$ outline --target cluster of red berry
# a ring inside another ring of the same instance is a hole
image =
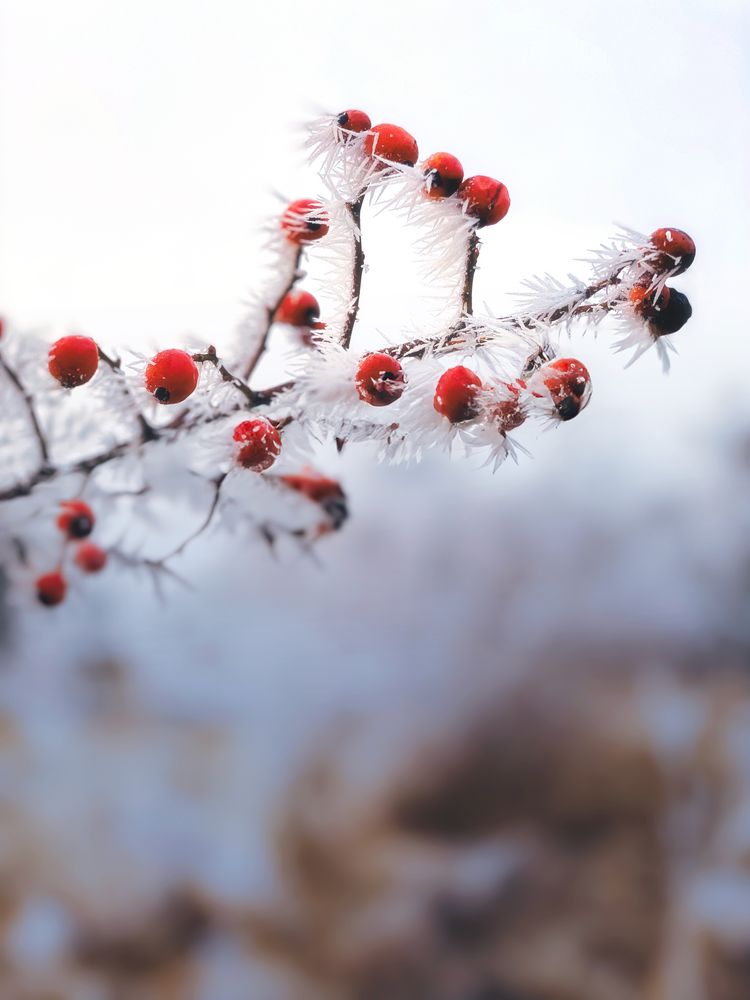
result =
[[[54,606],[60,604],[65,598],[67,591],[67,580],[61,568],[70,543],[74,544],[73,562],[80,571],[88,574],[97,573],[104,569],[108,560],[106,551],[88,539],[94,528],[95,516],[90,506],[82,500],[74,499],[61,502],[56,524],[63,536],[64,542],[63,555],[57,568],[38,577],[35,583],[37,597],[40,603],[46,606]]]
[[[423,160],[419,167],[422,178],[422,192],[431,199],[441,199],[456,196],[465,214],[476,220],[479,227],[493,225],[505,218],[510,206],[510,195],[504,183],[485,175],[475,175],[464,179],[463,165],[453,154],[438,151]],[[420,159],[417,140],[402,127],[388,123],[372,126],[369,116],[361,110],[350,109],[341,113],[337,119],[340,137],[346,142],[364,133],[364,153],[373,163],[376,169],[386,169],[395,164],[414,168]],[[281,228],[291,242],[301,245],[323,238],[329,231],[329,219],[323,204],[315,199],[298,199],[288,205],[281,219]]]

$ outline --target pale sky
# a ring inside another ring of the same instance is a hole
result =
[[[581,254],[611,233],[615,219],[647,232],[663,224],[685,227],[699,244],[696,265],[677,284],[691,296],[695,318],[679,336],[680,357],[666,382],[651,355],[627,373],[601,344],[577,350],[593,370],[596,414],[565,446],[589,448],[604,424],[616,450],[627,448],[631,424],[684,438],[725,405],[730,419],[750,356],[743,305],[747,266],[748,183],[748,4],[735,2],[533,3],[490,2],[358,5],[336,2],[263,4],[150,1],[116,5],[84,0],[2,0],[0,7],[0,310],[22,325],[85,331],[114,345],[173,344],[187,330],[220,342],[241,313],[240,298],[254,286],[260,251],[259,222],[275,207],[274,189],[293,196],[321,191],[299,148],[303,122],[318,110],[360,105],[377,121],[400,122],[417,136],[423,153],[443,148],[458,154],[469,173],[489,173],[508,183],[512,212],[485,240],[478,294],[499,312],[522,278],[547,269],[564,277]],[[371,267],[362,326],[391,333],[419,319],[420,300],[388,262],[409,233],[394,228],[369,242]]]

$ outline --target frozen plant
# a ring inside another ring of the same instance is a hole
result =
[[[312,122],[308,144],[324,188],[320,197],[295,199],[274,222],[268,248],[269,277],[230,342],[222,346],[182,344],[147,358],[106,350],[90,336],[68,335],[48,344],[6,322],[0,337],[0,390],[3,395],[2,563],[7,577],[49,607],[65,600],[69,574],[96,574],[112,563],[147,571],[157,582],[194,538],[219,522],[236,531],[258,534],[272,546],[281,535],[307,546],[345,523],[347,500],[339,482],[308,467],[313,442],[375,442],[381,458],[394,461],[417,460],[430,448],[476,452],[496,469],[514,450],[514,434],[529,421],[568,422],[590,402],[591,380],[585,364],[558,351],[561,335],[597,328],[610,313],[616,318],[614,348],[632,351],[631,362],[653,346],[667,368],[672,337],[692,314],[687,297],[667,283],[691,264],[696,248],[686,232],[662,227],[648,236],[625,229],[591,256],[589,278],[562,283],[549,276],[528,282],[519,312],[499,317],[476,313],[472,293],[482,231],[501,222],[511,206],[506,184],[483,174],[465,178],[458,158],[440,151],[420,161],[417,141],[399,125],[373,125],[364,111],[350,110]],[[415,338],[394,330],[378,352],[357,350],[356,326],[365,267],[362,209],[373,204],[401,215],[415,237],[425,273],[449,298],[439,333]],[[142,554],[139,528],[105,545],[89,537],[102,522],[144,524],[160,497],[186,504],[196,521],[176,545],[156,558]],[[260,387],[255,374],[275,323],[293,329],[298,347],[289,381]],[[302,285],[304,257],[319,253],[327,263],[332,306],[323,317],[316,297]]]

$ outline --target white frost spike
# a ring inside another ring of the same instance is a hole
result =
[[[318,164],[319,176],[333,197],[348,202],[353,202],[363,193],[380,171],[380,164],[369,157],[364,150],[367,132],[355,133],[342,128],[338,123],[337,116],[322,116],[311,124],[307,144],[310,149],[310,162]]]
[[[326,334],[330,340],[340,340],[352,305],[352,277],[356,246],[360,233],[345,202],[340,200],[330,200],[323,203],[330,219],[328,236],[316,248],[316,252],[324,267],[320,300],[324,303],[323,312],[326,324]]]
[[[670,368],[670,353],[677,353],[676,349],[668,335],[656,335],[651,329],[647,321],[638,315],[631,303],[627,302],[617,312],[619,319],[619,338],[615,341],[614,350],[619,353],[632,350],[632,355],[624,367],[629,368],[644,354],[650,349],[655,346],[663,371],[666,375]]]
[[[266,255],[268,261],[265,278],[262,282],[262,290],[245,300],[246,311],[237,328],[234,347],[228,354],[231,370],[241,372],[258,349],[272,319],[274,310],[282,297],[285,289],[291,285],[298,268],[300,253],[299,247],[284,237],[280,227],[280,217],[276,217],[266,223]]]
[[[331,340],[321,340],[320,350],[306,360],[296,379],[294,388],[278,397],[269,409],[268,415],[274,417],[293,416],[305,426],[316,425],[333,429],[334,434],[352,418],[352,409],[359,404],[354,381],[359,359],[353,352],[347,351]]]

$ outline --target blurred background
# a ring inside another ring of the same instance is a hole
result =
[[[10,1000],[636,1000],[745,1000],[750,994],[750,361],[744,308],[750,175],[748,42],[750,14],[747,2],[493,3],[382,5],[197,3],[0,0],[0,311],[19,325],[54,337],[72,331],[145,352],[192,335],[219,345],[231,335],[263,268],[263,221],[286,199],[322,193],[301,147],[306,119],[353,106],[414,132],[423,154],[443,148],[510,187],[510,215],[485,237],[475,296],[501,315],[526,276],[586,272],[579,259],[624,223],[645,232],[670,224],[688,230],[699,246],[695,266],[674,284],[690,296],[694,318],[674,339],[680,353],[666,378],[651,352],[625,372],[608,328],[570,348],[591,370],[595,397],[579,420],[522,442],[534,455],[496,473],[435,455],[412,469],[380,466],[367,445],[316,453],[315,465],[345,483],[352,519],[311,556],[213,532],[199,539],[175,566],[193,587],[168,587],[163,602],[141,580],[108,569],[53,613],[10,598],[5,612],[0,680],[0,994]],[[359,336],[364,347],[432,323],[436,303],[409,260],[409,229],[373,212],[364,219],[369,264]]]

